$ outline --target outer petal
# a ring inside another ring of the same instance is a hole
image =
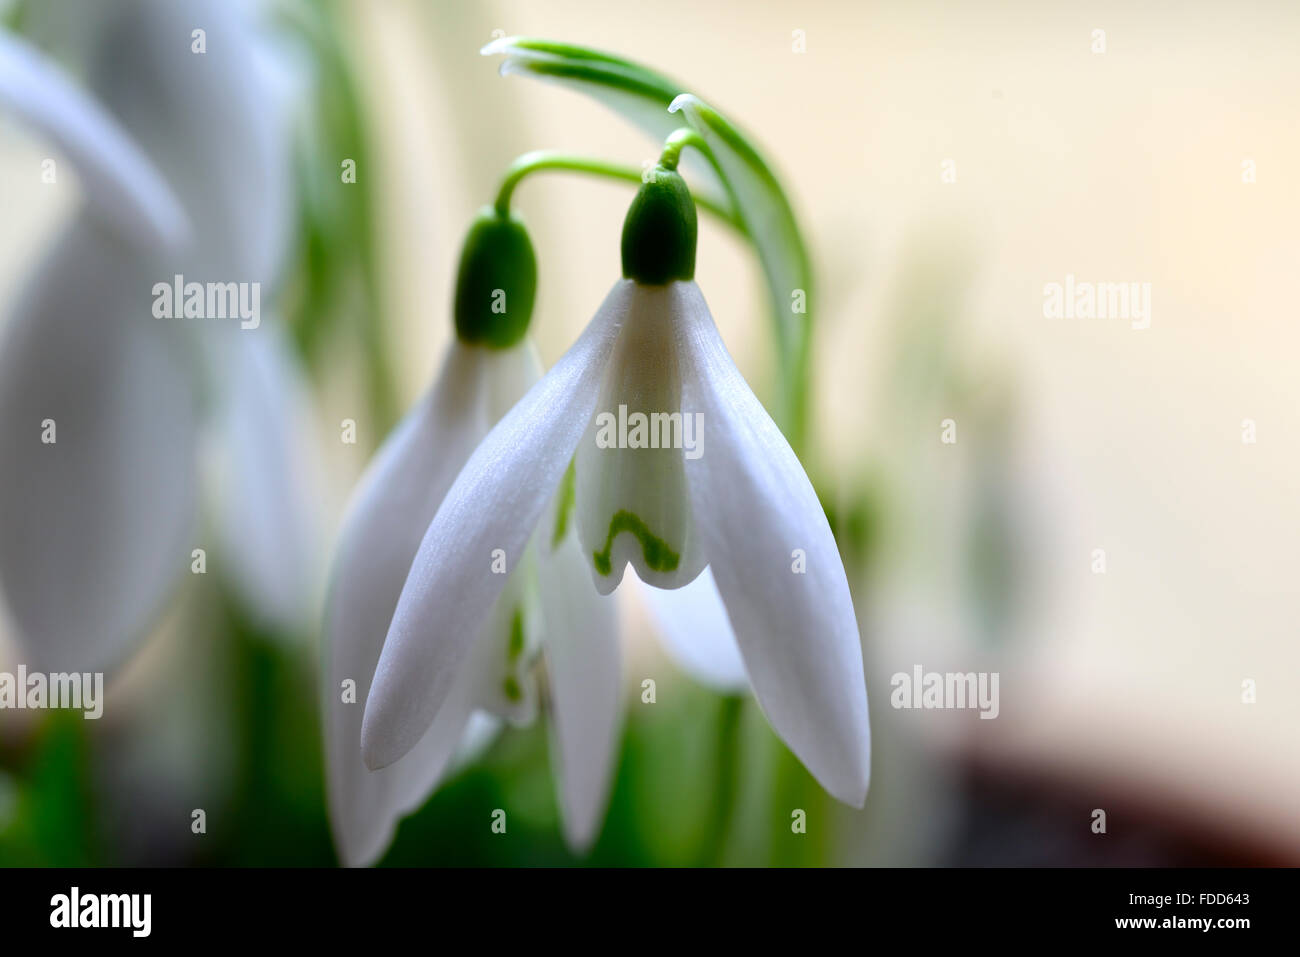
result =
[[[184,211],[161,174],[107,111],[77,88],[58,66],[34,48],[0,31],[0,103],[53,142],[78,171],[86,201],[99,220],[144,245],[163,246],[180,242],[189,232]]]
[[[286,344],[278,320],[272,319],[257,330],[242,330],[213,338],[211,351],[218,403],[215,426],[217,529],[225,554],[220,563],[256,616],[273,627],[292,632],[305,631],[318,586],[319,525],[317,476],[321,472],[316,429],[305,382]]]
[[[151,318],[151,276],[111,234],[84,216],[74,222],[26,288],[0,349],[0,560],[0,582],[32,663],[54,670],[96,671],[118,660],[132,640],[140,638],[179,576],[189,571],[196,497],[195,412],[180,343],[168,322]],[[55,442],[41,441],[51,419]]]
[[[199,0],[181,4],[169,0],[138,0],[109,5],[86,53],[89,84],[166,176],[196,227],[193,244],[183,264],[186,277],[201,281],[274,281],[289,243],[293,222],[291,87],[281,72],[268,70],[270,34],[260,22],[269,5],[243,0]],[[206,53],[192,53],[192,30],[205,30]]]
[[[504,726],[504,722],[495,716],[483,711],[475,711],[470,716],[449,769],[449,773],[453,773],[476,762],[492,747]]]
[[[489,427],[491,379],[519,380],[519,392],[538,375],[531,347],[498,354],[454,343],[434,387],[387,440],[355,491],[344,522],[327,605],[325,632],[327,662],[324,698],[331,822],[341,858],[348,865],[368,864],[379,856],[392,838],[398,818],[418,804],[433,786],[454,754],[474,705],[469,685],[456,690],[410,755],[392,767],[372,774],[362,763],[360,749],[362,714],[385,634],[425,527],[460,469]],[[343,702],[343,682],[355,681],[355,703]],[[489,373],[490,363],[507,365]]]
[[[427,530],[402,593],[380,657],[362,728],[362,750],[367,766],[380,769],[401,757],[418,741],[447,696],[469,646],[503,588],[507,575],[492,573],[493,557],[503,552],[507,569],[516,566],[547,502],[551,498],[594,411],[602,374],[629,306],[631,284],[619,282],[581,337],[549,372],[489,434],[463,469]]]
[[[737,693],[749,689],[750,682],[738,644],[711,569],[707,567],[694,581],[678,589],[666,590],[639,583],[641,594],[659,626],[658,634],[670,656],[677,664],[705,685],[725,693]]]
[[[865,801],[870,769],[868,711],[859,633],[846,577],[834,538],[812,485],[791,448],[737,370],[717,332],[701,294],[693,282],[672,285],[680,303],[684,411],[703,413],[706,439],[703,456],[686,464],[696,522],[761,706],[777,732],[832,796],[858,807]],[[804,552],[806,572],[794,573],[795,550]]]
[[[540,545],[539,580],[544,621],[545,644],[554,718],[552,744],[565,837],[574,852],[586,852],[598,834],[609,797],[612,769],[621,722],[622,681],[616,604],[613,595],[600,595],[593,589],[588,563],[571,523],[556,544],[545,520],[538,532],[546,541]]]

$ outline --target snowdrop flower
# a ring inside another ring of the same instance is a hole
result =
[[[366,705],[361,734],[362,757],[369,768],[386,768],[416,747],[459,688],[463,671],[474,668],[474,639],[507,586],[501,577],[486,573],[494,549],[519,562],[535,529],[572,525],[591,581],[603,596],[616,588],[629,564],[649,586],[680,589],[711,568],[758,700],[773,727],[830,793],[854,807],[863,805],[870,775],[868,713],[857,622],[838,549],[812,485],[789,445],[734,366],[695,282],[696,217],[694,204],[668,150],[633,202],[622,233],[623,278],[613,288],[578,341],[486,437],[457,476],[423,537],[392,617]],[[644,414],[651,424],[638,429],[631,413]]]
[[[613,602],[597,595],[588,584],[574,530],[560,523],[539,530],[535,548],[481,553],[481,570],[499,586],[464,642],[465,661],[431,719],[413,738],[408,754],[381,770],[368,770],[360,751],[363,709],[386,635],[424,534],[472,451],[540,377],[540,363],[527,331],[535,291],[536,261],[523,224],[490,208],[477,217],[462,252],[455,297],[456,337],[430,390],[387,439],[354,492],[342,529],[326,611],[327,666],[324,692],[330,814],[336,844],[345,865],[368,864],[378,858],[390,842],[398,819],[421,804],[445,773],[465,740],[480,735],[487,716],[521,725],[535,717],[538,694],[531,667],[541,644],[546,644],[565,835],[574,849],[586,849],[603,817],[619,717],[619,659]],[[520,474],[521,489],[532,480]]]
[[[84,201],[22,291],[0,347],[0,443],[10,452],[0,459],[0,579],[9,611],[30,659],[52,669],[98,670],[118,662],[155,619],[197,548],[195,520],[200,493],[201,427],[214,427],[213,460],[224,479],[217,491],[217,553],[252,614],[273,627],[294,628],[304,621],[311,600],[311,468],[301,449],[310,434],[305,387],[272,316],[254,330],[154,319],[154,285],[181,273],[194,280],[249,283],[271,287],[278,276],[291,224],[290,143],[285,113],[292,86],[272,65],[253,4],[210,1],[182,6],[161,0],[124,0],[93,9],[54,3],[32,7],[33,30],[71,43],[99,100],[90,98],[38,52],[12,39],[0,43],[0,107],[9,107],[53,143],[77,170]],[[205,28],[205,50],[195,50],[194,24]]]

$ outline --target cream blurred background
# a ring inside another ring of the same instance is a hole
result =
[[[1293,295],[1300,268],[1300,94],[1296,4],[1130,4],[755,2],[373,2],[352,5],[350,32],[377,168],[361,172],[381,182],[379,230],[389,342],[405,406],[428,384],[451,330],[448,306],[459,241],[474,209],[490,201],[510,159],[531,148],[560,148],[640,165],[657,147],[604,108],[559,87],[498,74],[477,50],[497,32],[549,37],[610,50],[678,78],[753,134],[793,194],[818,279],[811,472],[839,491],[865,486],[881,491],[880,549],[857,585],[876,744],[873,791],[865,817],[837,809],[843,862],[933,863],[963,826],[954,793],[963,781],[1043,781],[1085,843],[1093,807],[1109,809],[1108,841],[1152,820],[1238,848],[1243,858],[1300,863],[1300,655],[1296,620],[1300,594],[1300,320]],[[515,196],[536,242],[541,276],[534,327],[548,364],[568,348],[619,274],[618,236],[630,194],[627,186],[549,173],[528,179]],[[759,275],[751,252],[727,230],[702,218],[697,277],[735,359],[762,396],[771,397],[774,365]],[[1000,672],[1000,717],[890,709],[891,674],[925,670]],[[1144,331],[1121,319],[1045,319],[1042,287],[1070,275],[1089,282],[1150,282],[1153,316]],[[1010,609],[985,628],[972,592],[971,536],[986,508],[1002,516],[1017,570]],[[49,223],[49,210],[6,209],[13,228],[0,229],[0,301],[8,302]],[[356,413],[346,357],[334,385],[318,390],[327,423]],[[362,462],[329,442],[332,498],[341,503]],[[628,673],[630,682],[659,661],[641,615]],[[956,420],[957,445],[940,444],[941,420]],[[1257,683],[1257,703],[1242,703],[1245,679]],[[1257,442],[1243,444],[1243,419],[1256,423]],[[1106,573],[1093,573],[1094,549],[1105,549]],[[17,146],[1,154],[5,165],[26,162]],[[1257,182],[1243,183],[1243,161],[1254,161]]]

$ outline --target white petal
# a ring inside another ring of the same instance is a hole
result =
[[[589,565],[570,522],[557,545],[551,524],[545,517],[538,534],[546,539],[540,545],[539,580],[544,618],[546,657],[551,688],[554,728],[552,743],[565,839],[576,853],[586,852],[598,834],[608,801],[621,717],[622,684],[617,613],[614,596],[598,594],[592,586]]]
[[[470,716],[463,732],[454,757],[448,770],[448,774],[453,774],[461,769],[479,761],[496,741],[505,726],[502,720],[486,712],[474,711]]]
[[[640,591],[658,626],[658,634],[670,657],[682,668],[702,683],[723,693],[740,693],[748,690],[750,683],[736,638],[710,568],[706,568],[695,580],[680,589],[665,590],[640,583]]]
[[[31,46],[0,31],[0,106],[6,107],[51,141],[76,170],[89,207],[104,224],[142,244],[157,247],[181,243],[189,229],[184,211],[159,171],[106,110],[76,87],[59,66]],[[37,183],[36,171],[32,172],[32,183]]]
[[[318,581],[319,530],[321,519],[317,507],[321,464],[308,388],[277,320],[271,319],[254,330],[238,330],[209,340],[216,400],[214,465],[217,514],[216,530],[223,548],[217,560],[257,620],[275,629],[295,633],[304,631],[311,620]]]
[[[167,178],[196,229],[183,267],[187,277],[202,281],[255,281],[270,285],[275,280],[287,250],[293,226],[294,193],[292,151],[293,118],[285,82],[266,68],[271,34],[260,21],[266,5],[228,0],[200,0],[179,4],[169,0],[140,0],[114,5],[89,54],[88,82]],[[192,53],[191,31],[205,30],[206,53]]]
[[[535,580],[535,556],[530,545],[521,561],[509,572],[505,586],[479,630],[456,681],[469,683],[474,687],[473,703],[479,709],[518,726],[528,725],[535,719],[537,707],[537,691],[531,668],[538,644],[538,615],[535,606],[532,584]]]
[[[503,558],[508,570],[517,564],[547,502],[551,498],[592,415],[605,365],[628,309],[630,290],[623,282],[616,285],[578,341],[483,441],[453,485],[424,537],[401,596],[378,665],[363,724],[362,745],[367,767],[380,768],[398,759],[415,744],[447,696],[470,643],[501,592],[507,575],[492,573],[494,557]]]
[[[294,224],[295,192],[292,151],[292,87],[267,64],[277,59],[283,64],[290,58],[290,50],[276,48],[263,17],[267,4],[205,0],[196,6],[175,4],[169,0],[149,0],[140,19],[149,21],[140,34],[149,37],[147,54],[160,98],[133,104],[135,113],[150,119],[151,135],[138,134],[156,156],[196,222],[205,224],[199,242],[223,248],[209,267],[221,275],[273,283],[288,250]],[[206,31],[207,53],[197,57],[177,36],[187,37],[200,18]],[[140,109],[148,104],[161,110],[153,115]],[[178,150],[177,139],[183,138],[188,149]]]
[[[369,866],[381,858],[391,843],[401,819],[421,807],[438,784],[454,767],[470,734],[469,724],[474,713],[469,685],[462,684],[452,690],[440,711],[415,747],[400,761],[381,771],[348,768],[350,787],[331,798],[331,822],[340,859],[346,867]],[[352,739],[347,760],[361,764],[356,739]],[[363,704],[346,706],[361,711]]]
[[[195,415],[183,349],[173,326],[151,317],[151,276],[113,235],[84,216],[75,220],[25,289],[0,348],[0,577],[17,628],[34,664],[57,670],[97,671],[121,658],[129,643],[142,637],[180,575],[189,573],[192,549],[203,544],[192,535],[197,493]],[[46,420],[53,421],[55,443],[42,442]]]
[[[331,822],[342,860],[351,865],[371,863],[390,842],[398,818],[419,804],[438,780],[462,737],[462,729],[473,708],[473,688],[466,684],[452,696],[407,758],[382,771],[371,772],[362,764],[360,747],[362,716],[383,641],[421,536],[460,469],[487,430],[495,410],[492,396],[516,381],[520,392],[538,375],[532,346],[498,352],[452,344],[434,387],[386,441],[355,491],[342,530],[326,611],[326,736]],[[355,681],[355,704],[343,703],[342,687],[345,680]]]
[[[698,288],[691,282],[671,285],[688,320],[681,322],[683,410],[704,413],[706,440],[702,457],[686,462],[695,520],[760,704],[775,730],[828,791],[843,802],[860,807],[865,801],[870,769],[868,712],[859,633],[842,561],[817,495],[793,451],[738,371],[721,340]],[[794,572],[801,551],[807,571]]]

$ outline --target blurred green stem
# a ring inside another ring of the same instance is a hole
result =
[[[711,828],[702,843],[700,865],[705,866],[721,866],[727,845],[738,789],[741,721],[744,697],[740,695],[726,695],[721,701],[717,725],[717,752],[715,756],[717,776],[714,792],[714,813]]]

